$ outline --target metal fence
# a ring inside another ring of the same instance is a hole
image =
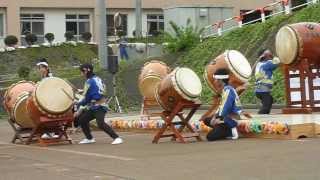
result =
[[[240,15],[226,19],[204,27],[204,31],[201,35],[201,39],[205,39],[205,38],[221,36],[225,33],[237,28],[240,28],[246,25],[261,21],[261,22],[265,22],[268,18],[279,15],[280,14],[289,14],[294,10],[300,8],[305,7],[312,4],[316,4],[319,3],[319,0],[312,0],[308,2],[295,6],[290,5],[292,4],[291,0],[281,0],[267,5],[261,8],[258,8],[244,13],[240,13]],[[243,20],[245,16],[246,16],[251,14],[259,12],[260,14],[260,18],[255,19],[251,21],[243,23]],[[231,21],[234,25],[228,28],[224,28],[224,24],[229,23],[229,25]],[[271,10],[273,13],[266,15],[266,11],[269,11],[267,10]]]

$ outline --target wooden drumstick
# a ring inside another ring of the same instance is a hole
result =
[[[64,93],[70,100],[74,100],[74,98],[70,95],[69,95],[67,91],[66,93],[66,90],[62,88],[60,88]]]

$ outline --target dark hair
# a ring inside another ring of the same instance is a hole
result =
[[[85,63],[85,64],[80,65],[80,71],[84,72],[86,68],[87,72],[87,76],[86,74],[87,78],[88,78],[92,77],[94,74],[93,69],[94,71],[93,65],[89,63]]]
[[[47,59],[45,58],[41,58],[37,61],[42,62],[48,63]]]
[[[50,68],[47,66],[43,65],[39,65],[40,67],[44,67],[48,70],[47,71],[46,77],[49,77],[49,75],[51,72],[50,73]],[[38,63],[39,63],[43,62],[48,64],[48,62],[46,58],[40,58],[39,60],[38,58]]]
[[[228,69],[227,69],[221,68],[223,69],[219,69],[213,74],[216,75],[229,75],[230,73]],[[220,80],[222,81],[226,84],[228,84],[229,78],[228,79],[224,79]]]
[[[265,49],[261,49],[258,53],[258,57],[261,57],[259,56],[263,55],[263,53],[267,50],[269,49],[263,48]]]

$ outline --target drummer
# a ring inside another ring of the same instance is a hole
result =
[[[80,67],[81,74],[87,79],[84,86],[84,98],[79,102],[77,104],[78,107],[83,106],[87,106],[80,114],[79,112],[75,113],[75,116],[82,129],[83,133],[85,134],[86,138],[79,142],[79,144],[86,144],[95,143],[95,139],[93,137],[89,126],[89,122],[94,119],[96,119],[97,125],[101,129],[110,136],[113,140],[112,144],[114,145],[123,143],[123,141],[108,124],[105,123],[104,118],[107,111],[106,102],[104,95],[105,87],[102,81],[99,77],[94,74],[93,70],[93,66],[90,64],[82,64]]]
[[[49,65],[46,59],[45,58],[41,58],[37,64],[38,69],[41,77],[43,79],[48,77],[52,77],[53,76],[51,72],[50,73]]]
[[[213,128],[207,135],[207,140],[212,141],[229,138],[230,139],[238,139],[237,123],[234,117],[240,116],[241,112],[241,105],[239,97],[236,91],[233,87],[228,84],[229,78],[229,71],[226,69],[218,69],[213,76],[217,84],[222,88],[223,88],[222,95],[219,107],[216,114],[212,118],[210,117],[205,119],[204,122],[206,125]]]
[[[255,71],[256,86],[255,93],[257,97],[257,98],[261,100],[262,106],[258,112],[258,114],[269,114],[271,110],[273,102],[273,98],[271,94],[273,83],[273,72],[278,66],[280,62],[279,58],[273,56],[272,52],[268,49],[263,49],[263,50],[259,52],[259,57],[258,62],[256,66]]]
[[[49,65],[46,58],[41,58],[37,64],[36,64],[38,68],[40,76],[41,76],[41,79],[44,79],[48,77],[52,77],[53,76],[51,72],[50,73]],[[54,133],[46,133],[42,135],[41,138],[46,139],[54,138],[58,138],[60,136]]]

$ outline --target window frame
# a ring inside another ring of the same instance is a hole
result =
[[[38,41],[37,39],[37,43],[44,42],[45,32],[45,22],[46,18],[44,13],[20,13],[20,29],[21,43],[25,42],[22,40],[26,37],[24,33],[22,32],[23,28],[22,23],[26,22],[29,23],[30,23],[30,33],[33,33],[33,23],[36,22],[36,23],[38,22],[43,24],[43,33],[42,35],[38,34],[36,34]],[[24,16],[26,17],[23,17]]]
[[[88,13],[69,13],[65,14],[65,27],[67,32],[67,22],[75,22],[76,24],[76,26],[77,30],[76,28],[77,33],[74,36],[76,40],[77,41],[83,40],[81,38],[81,34],[79,30],[80,30],[80,24],[81,22],[86,23],[90,24],[89,25],[89,30],[88,32],[92,33],[91,24],[91,15]],[[68,14],[70,16],[75,16],[75,19],[69,19],[67,18]],[[86,19],[80,18],[80,16],[88,16],[88,18]]]
[[[152,36],[151,30],[149,33],[149,25],[150,27],[149,23],[155,23],[153,22],[157,23],[157,31],[165,30],[164,29],[164,14],[147,14],[147,32],[148,36]],[[160,23],[163,23],[163,29],[160,29]],[[149,16],[156,16],[156,18],[149,18]],[[162,17],[162,18],[159,17],[163,16]]]

